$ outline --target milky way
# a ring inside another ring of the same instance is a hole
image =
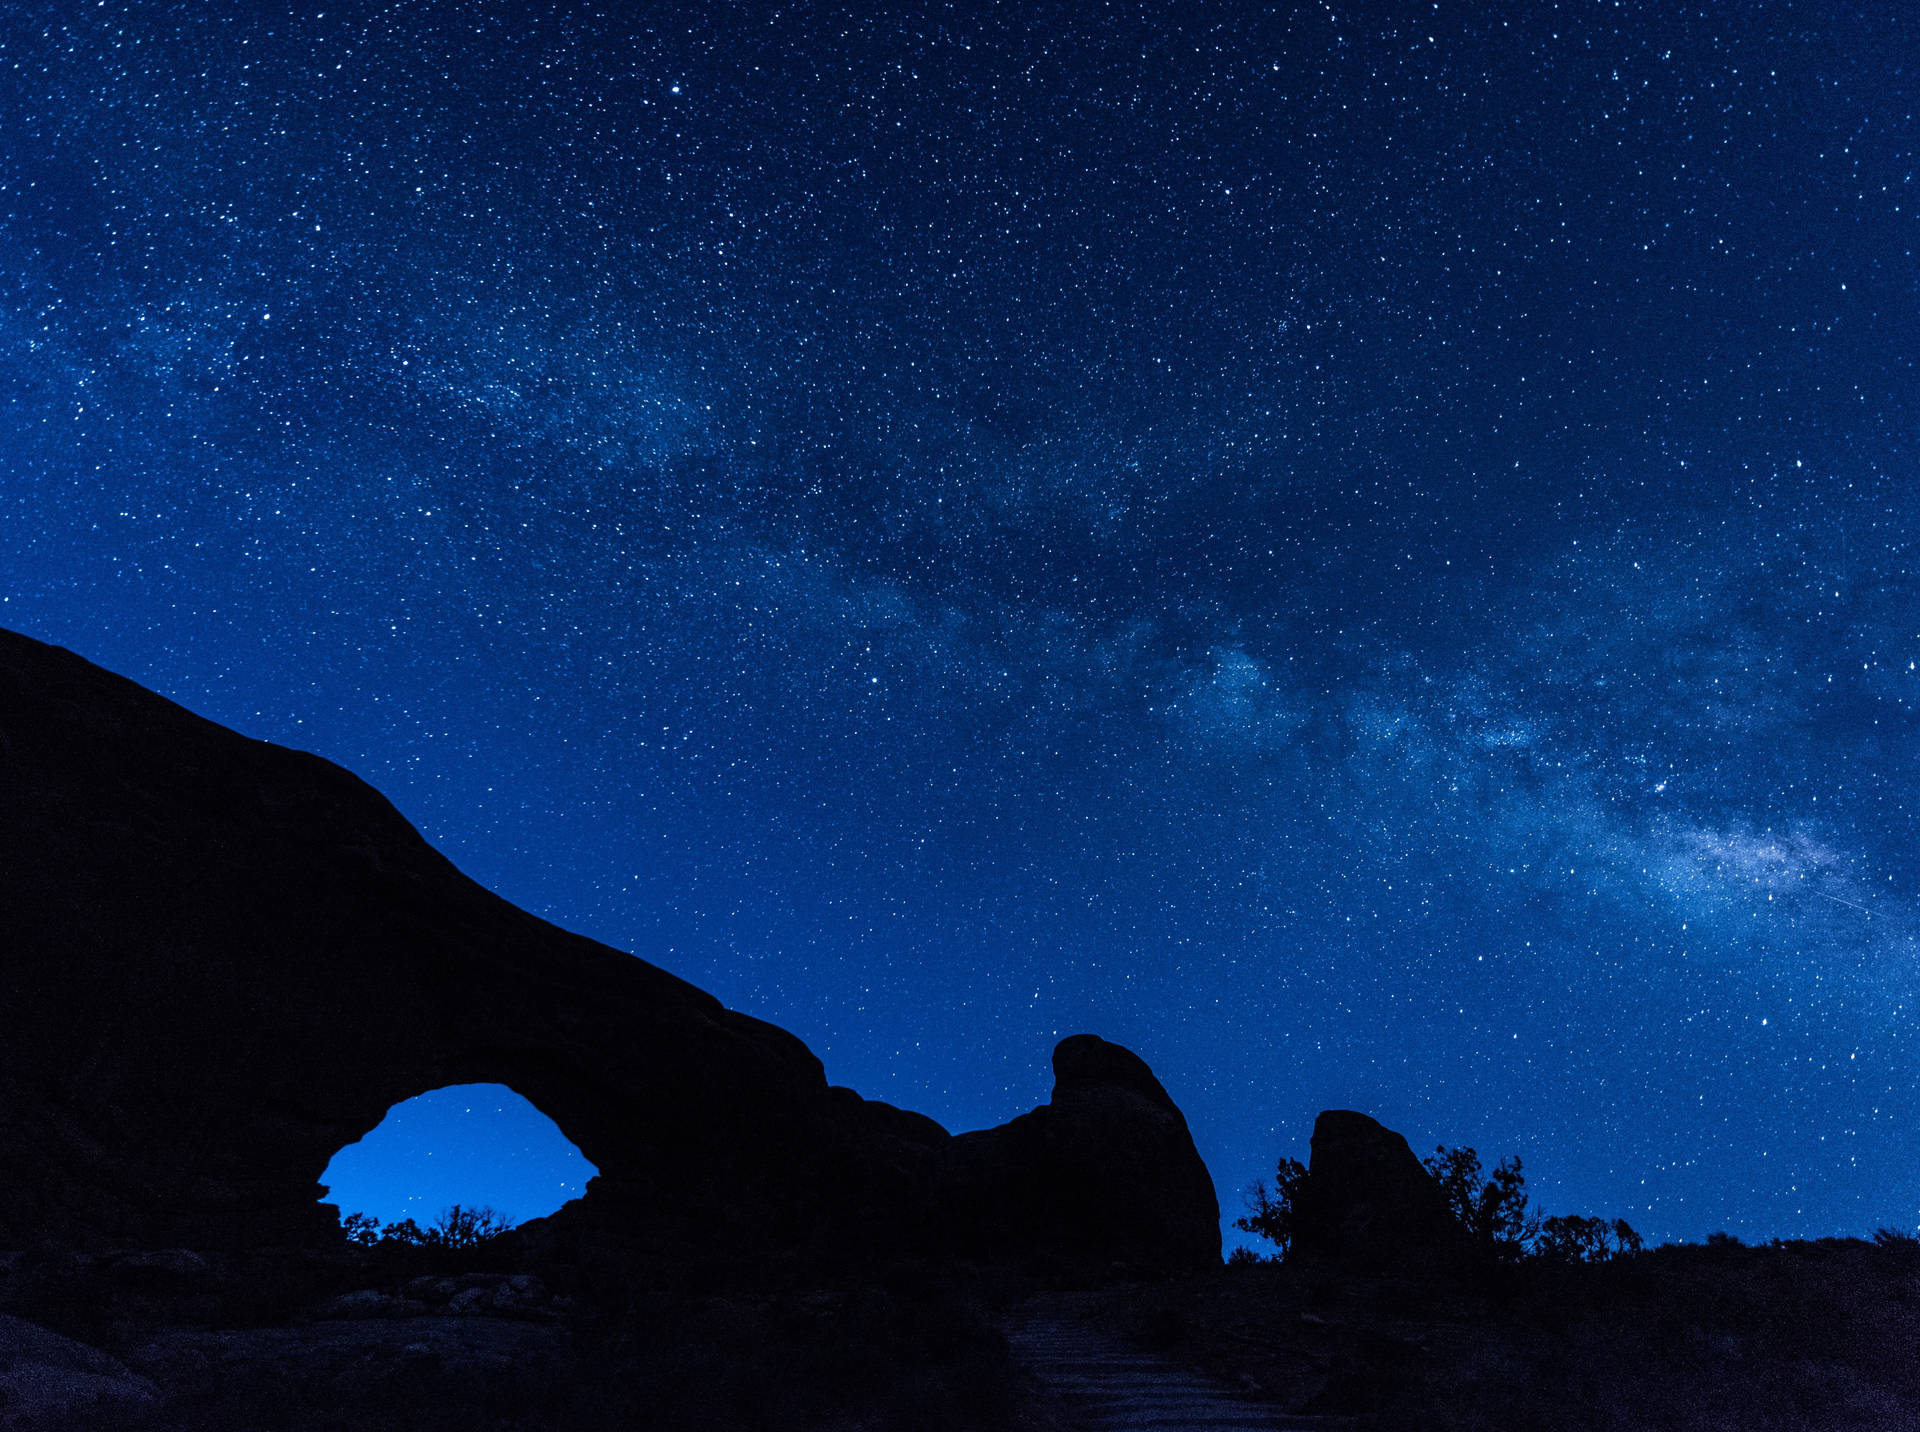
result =
[[[805,1037],[838,1083],[974,1128],[1044,1100],[1054,1038],[1089,1029],[1141,1051],[1187,1111],[1229,1213],[1326,1106],[1365,1109],[1412,1139],[1519,1155],[1546,1210],[1626,1216],[1652,1238],[1860,1233],[1920,1221],[1919,864],[1910,802],[1920,724],[1920,584],[1913,578],[1917,146],[1910,41],[1897,18],[1765,5],[1721,15],[1654,5],[1032,6],[177,4],[13,4],[0,24],[0,623],[61,643],[246,733],[321,752],[371,780],[468,872],[531,910],[650,959]]]

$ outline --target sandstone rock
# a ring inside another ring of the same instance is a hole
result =
[[[461,1280],[448,1276],[425,1275],[408,1280],[400,1290],[403,1296],[434,1306],[442,1306],[457,1292],[462,1290]]]
[[[126,1252],[113,1257],[106,1264],[108,1275],[117,1284],[161,1290],[195,1290],[210,1286],[214,1280],[214,1272],[206,1258],[193,1250],[176,1248]]]
[[[324,1301],[313,1310],[313,1317],[320,1320],[355,1320],[375,1318],[395,1318],[421,1316],[431,1311],[427,1303],[375,1289],[361,1289],[337,1295]]]
[[[833,1211],[820,1203],[835,1126],[820,1062],[792,1034],[728,1009],[672,974],[526,915],[459,874],[373,789],[322,759],[241,737],[56,648],[0,631],[0,926],[0,1248],[54,1236],[79,1245],[213,1248],[326,1239],[333,1228],[317,1179],[336,1150],[371,1130],[395,1102],[446,1084],[492,1080],[512,1086],[546,1112],[601,1170],[584,1200],[628,1219],[654,1217],[681,1240],[744,1248],[809,1232]]]
[[[1309,1173],[1296,1216],[1295,1244],[1302,1250],[1372,1267],[1392,1267],[1457,1251],[1461,1237],[1438,1183],[1413,1153],[1405,1138],[1362,1113],[1331,1109],[1318,1115],[1312,1134]]]
[[[155,1400],[155,1386],[108,1354],[18,1318],[0,1314],[0,1432],[45,1432],[88,1425],[111,1413],[124,1414],[150,1406]]]
[[[459,1280],[461,1285],[446,1299],[445,1308],[449,1314],[464,1316],[487,1316],[525,1318],[548,1318],[556,1316],[561,1306],[537,1275],[523,1273],[510,1275],[483,1275]]]
[[[998,1128],[955,1136],[945,1151],[941,1171],[941,1226],[959,1249],[1053,1263],[1067,1269],[1105,1271],[1117,1263],[1146,1272],[1217,1266],[1220,1252],[1217,1195],[1181,1113],[1144,1061],[1130,1051],[1089,1034],[1061,1040],[1054,1053],[1055,1087],[1048,1103]]]
[[[926,1246],[1189,1267],[1218,1257],[1214,1192],[1178,1110],[1138,1057],[1089,1035],[1059,1045],[1053,1102],[1006,1127],[954,1140],[933,1120],[827,1086],[821,1064],[793,1034],[744,1015],[663,970],[527,915],[460,874],[372,788],[321,758],[244,738],[62,650],[0,630],[0,1231],[0,1246],[177,1251],[117,1265],[127,1280],[192,1284],[194,1250],[323,1250],[341,1237],[317,1180],[336,1151],[370,1131],[396,1102],[447,1084],[502,1082],[541,1108],[600,1170],[581,1200],[524,1229],[518,1246],[555,1264],[632,1270],[703,1257],[762,1267],[768,1256],[874,1261]]]
[[[166,1332],[130,1349],[126,1359],[159,1388],[165,1415],[154,1423],[154,1432],[184,1426],[271,1428],[314,1424],[312,1409],[325,1409],[324,1426],[377,1428],[565,1425],[563,1418],[541,1419],[537,1411],[561,1398],[577,1378],[579,1361],[568,1332],[552,1325],[502,1319],[417,1316],[401,1321],[380,1317],[320,1322],[298,1327]]]

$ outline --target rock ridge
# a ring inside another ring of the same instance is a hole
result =
[[[0,629],[0,981],[0,1248],[231,1248],[337,1242],[341,1234],[318,1181],[334,1152],[370,1131],[398,1101],[450,1083],[503,1082],[541,1108],[601,1171],[580,1200],[534,1230],[559,1245],[584,1239],[644,1263],[699,1256],[877,1258],[913,1251],[1022,1259],[1047,1246],[1088,1263],[1193,1268],[1219,1258],[1217,1202],[1181,1113],[1141,1058],[1090,1034],[1061,1041],[1051,1103],[998,1129],[951,1137],[934,1120],[828,1086],[821,1062],[792,1033],[733,1010],[673,974],[523,912],[462,874],[369,785],[322,758],[244,737],[59,648]]]

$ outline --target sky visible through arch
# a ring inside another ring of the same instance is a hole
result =
[[[322,1176],[329,1202],[344,1214],[365,1213],[384,1225],[408,1219],[429,1229],[452,1207],[490,1210],[511,1225],[549,1214],[581,1194],[597,1170],[546,1115],[508,1087],[496,1084],[463,1084],[428,1091],[393,1106],[373,1132],[338,1152]]]
[[[317,751],[364,775],[468,872],[527,908],[653,961],[804,1037],[837,1081],[964,1128],[997,1123],[1045,1099],[1052,1042],[1086,1029],[1136,1048],[1184,1107],[1228,1211],[1327,1106],[1364,1109],[1411,1138],[1521,1155],[1546,1210],[1625,1216],[1652,1239],[1858,1233],[1919,1222],[1914,788],[1920,637],[1914,556],[1916,134],[1911,37],[1897,12],[1776,4],[985,5],[173,4],[13,4],[0,32],[0,623],[65,645],[246,733]]]

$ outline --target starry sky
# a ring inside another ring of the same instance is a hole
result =
[[[806,1038],[835,1080],[965,1129],[998,1123],[1046,1099],[1053,1041],[1092,1030],[1142,1053],[1187,1113],[1228,1215],[1328,1106],[1367,1110],[1412,1141],[1520,1155],[1544,1210],[1628,1217],[1650,1240],[1857,1234],[1920,1222],[1920,853],[1912,805],[1920,718],[1920,499],[1914,495],[1919,134],[1912,20],[1896,5],[1573,3],[513,3],[20,0],[0,18],[0,624],[61,643],[246,733],[322,753],[369,779],[465,870],[526,908],[651,960]],[[428,1125],[524,1153],[525,1120],[488,1125],[457,1090]]]

